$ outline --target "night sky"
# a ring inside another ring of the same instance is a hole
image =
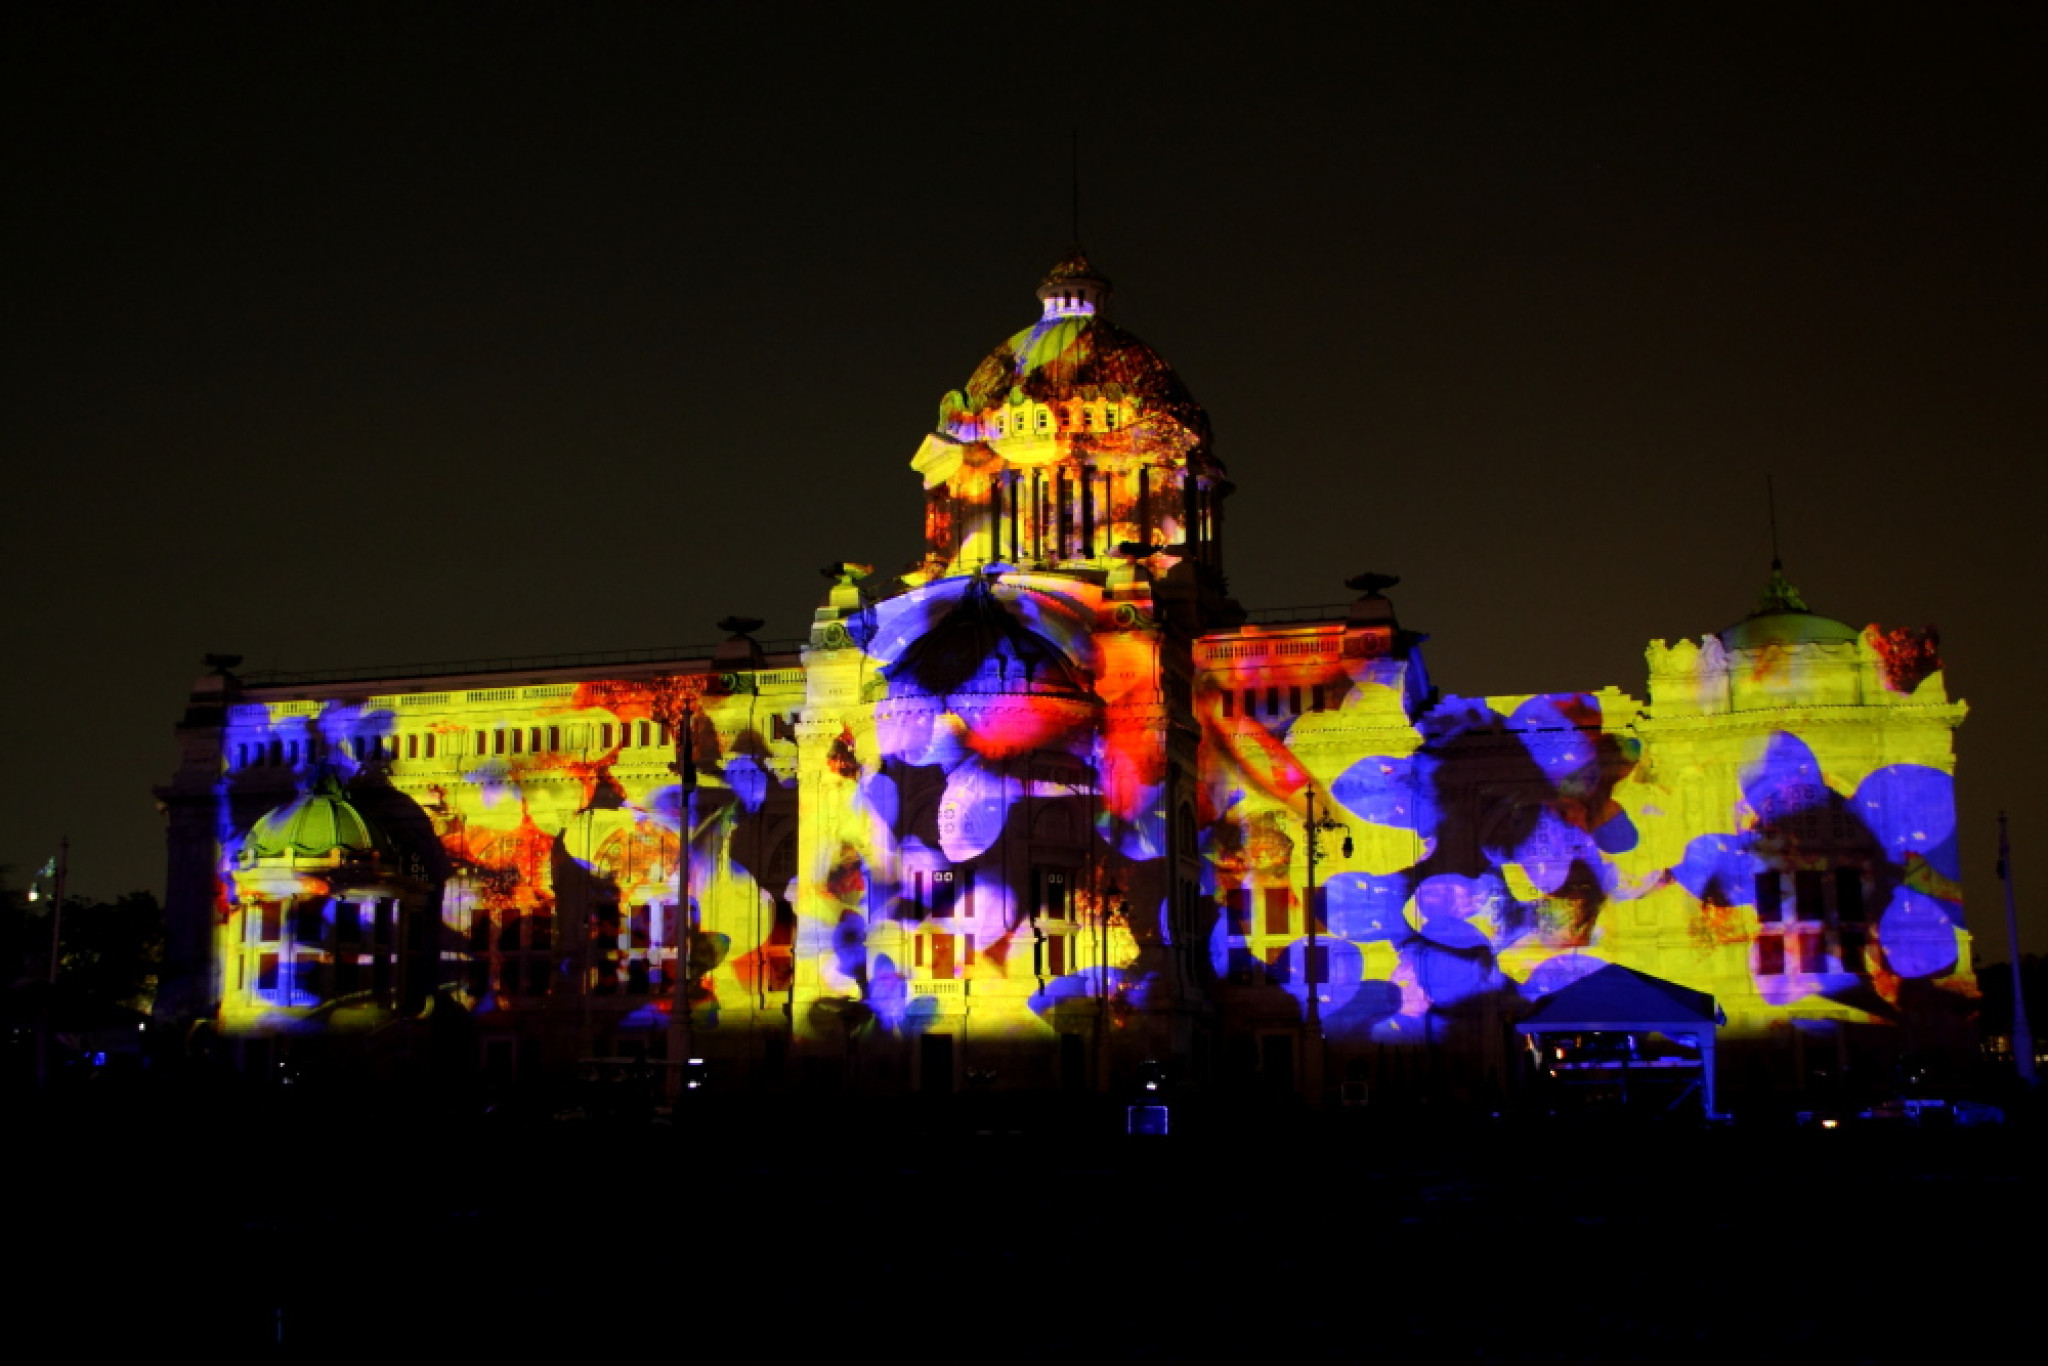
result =
[[[765,616],[768,639],[799,635],[837,558],[898,570],[919,550],[920,484],[906,462],[983,353],[1036,316],[1033,287],[1070,241],[1070,135],[1080,134],[1081,238],[1117,286],[1114,317],[1167,355],[1208,410],[1234,480],[1226,554],[1234,593],[1250,608],[1345,601],[1347,575],[1383,569],[1445,692],[1644,687],[1643,642],[1719,630],[1749,611],[1772,558],[1765,477],[1775,478],[1781,555],[1813,609],[1855,623],[1941,627],[1950,689],[1973,707],[1959,740],[1965,871],[1981,957],[2007,956],[1993,868],[1997,812],[2011,812],[2031,951],[2048,949],[2048,750],[2032,611],[2047,598],[2038,469],[2048,445],[2048,25],[2042,6],[1194,6],[1148,5],[8,6],[0,20],[8,364],[0,378],[8,561],[1,858],[15,887],[70,834],[74,890],[99,897],[163,883],[162,830],[150,793],[176,766],[172,729],[208,650],[290,670],[712,642],[724,614]]]

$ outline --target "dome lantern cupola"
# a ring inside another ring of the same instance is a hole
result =
[[[1090,264],[1081,248],[1077,245],[1049,271],[1035,293],[1042,304],[1042,318],[1049,319],[1092,316],[1104,312],[1111,293],[1111,282]]]

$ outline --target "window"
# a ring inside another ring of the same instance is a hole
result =
[[[1758,936],[1756,941],[1757,959],[1757,971],[1759,975],[1783,975],[1785,961],[1783,937],[1778,935]]]
[[[296,923],[294,937],[301,944],[316,945],[322,942],[324,935],[324,920],[320,903],[308,900],[300,902],[295,908]]]
[[[1755,890],[1759,923],[1778,924],[1782,919],[1782,885],[1779,874],[1774,871],[1767,871],[1756,875]]]
[[[943,869],[931,872],[931,891],[929,913],[933,918],[948,918],[953,917],[957,894],[957,875],[954,869]]]
[[[1071,889],[1068,871],[1055,868],[1039,868],[1035,874],[1036,897],[1035,913],[1040,917],[1061,920],[1070,919]]]
[[[1226,690],[1220,693],[1220,715],[1225,718],[1231,718],[1234,714],[1235,693]]]
[[[1289,691],[1289,699],[1288,703],[1290,712],[1299,715],[1302,711],[1302,689],[1298,686],[1290,686]]]
[[[419,733],[411,733],[406,738],[406,758],[415,759],[419,757]]]
[[[523,733],[521,729],[515,727],[510,730],[510,752],[515,755],[523,753]]]
[[[1049,430],[1050,424],[1049,411],[1045,409],[1039,409],[1036,413],[1035,424],[1038,431],[1044,432]]]
[[[1244,715],[1248,718],[1256,717],[1258,713],[1258,697],[1257,690],[1248,688],[1243,691],[1243,707]]]
[[[541,739],[542,733],[540,727],[532,727],[529,732],[529,752],[541,753]]]
[[[1324,944],[1317,944],[1311,949],[1304,945],[1305,965],[1305,973],[1308,983],[1314,985],[1326,984],[1329,980],[1329,947]]]
[[[1264,915],[1264,933],[1271,935],[1285,935],[1290,933],[1292,928],[1291,904],[1293,895],[1288,887],[1265,888],[1263,895]]]
[[[1044,959],[1041,975],[1058,977],[1068,972],[1067,961],[1067,937],[1063,935],[1050,935],[1045,938],[1042,946]]]
[[[1118,425],[1118,409],[1115,405],[1105,406],[1104,415],[1104,425],[1106,430],[1115,430]]]
[[[1796,919],[1803,922],[1817,923],[1825,920],[1823,895],[1824,875],[1820,870],[1805,870],[1794,873],[1795,911]]]
[[[259,928],[260,941],[266,943],[276,943],[281,937],[281,904],[273,901],[266,901],[261,904]]]
[[[547,749],[551,752],[559,751],[561,747],[561,732],[559,726],[550,726],[547,730]]]
[[[1228,933],[1237,936],[1244,936],[1250,934],[1252,888],[1232,888],[1226,892],[1224,901],[1228,923]]]
[[[1798,936],[1800,971],[1808,973],[1826,972],[1825,934],[1816,930]]]
[[[644,748],[650,744],[650,723],[644,720],[638,723],[639,746]]]

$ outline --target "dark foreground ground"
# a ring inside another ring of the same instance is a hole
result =
[[[7,1332],[27,1361],[58,1353],[375,1360],[952,1361],[1897,1361],[2037,1354],[2047,1284],[2038,1126],[1956,1131],[1533,1122],[1180,1104],[1168,1138],[1127,1138],[1106,1106],[1037,1111],[964,1101],[847,1107],[772,1105],[725,1097],[671,1125],[636,1117],[555,1118],[545,1107],[477,1115],[379,1098],[183,1093],[26,1108],[10,1122]]]

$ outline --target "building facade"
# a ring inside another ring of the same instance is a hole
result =
[[[842,563],[800,648],[764,651],[745,620],[702,656],[298,680],[241,678],[225,663],[195,685],[169,786],[171,957],[161,1009],[245,1041],[452,1039],[498,1076],[534,1075],[594,1056],[701,1057],[738,1084],[893,1090],[1108,1088],[1154,1066],[1188,1083],[1351,1095],[1362,1088],[1500,1090],[1517,1075],[1513,1021],[1545,995],[1612,961],[1713,994],[1728,1017],[1723,1049],[1772,1087],[1947,1045],[1975,999],[1959,887],[1951,737],[1966,708],[1948,700],[1932,633],[1849,627],[1809,611],[1776,568],[1754,612],[1725,630],[1647,649],[1647,690],[1467,697],[1439,692],[1377,575],[1360,576],[1349,608],[1257,621],[1230,598],[1223,571],[1228,481],[1202,411],[1160,355],[1108,320],[1109,283],[1075,252],[1039,288],[1040,313],[947,395],[911,466],[924,480],[925,556],[894,580]]]

